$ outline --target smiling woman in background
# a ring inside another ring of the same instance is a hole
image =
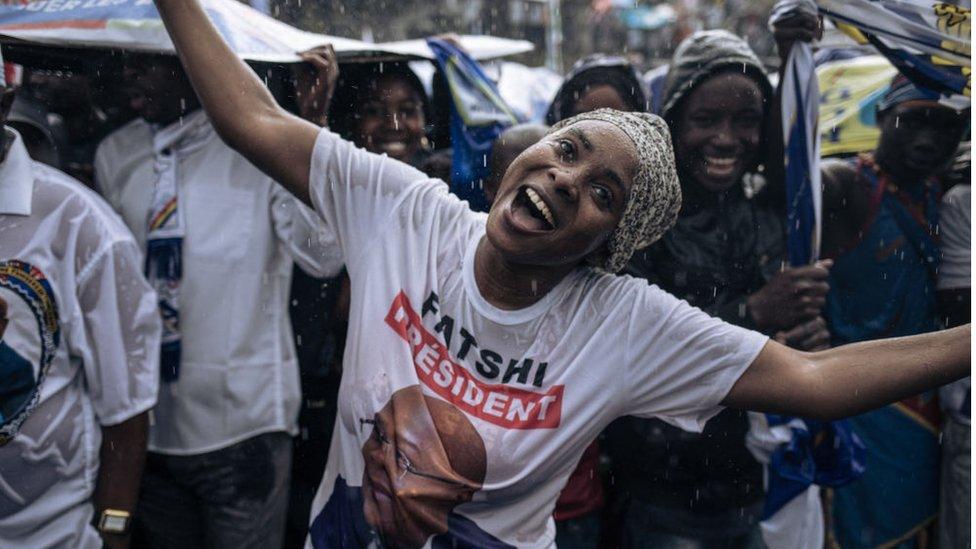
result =
[[[674,227],[653,245],[636,253],[627,271],[728,322],[772,336],[796,349],[814,350],[825,345],[829,337],[819,311],[825,301],[829,263],[782,271],[787,233],[782,219],[785,206],[775,200],[778,189],[765,189],[757,196],[747,196],[744,179],[765,161],[774,92],[761,63],[745,41],[725,31],[699,31],[680,44],[673,56],[664,89],[662,115],[670,127],[684,204]],[[749,420],[742,410],[725,410],[709,421],[702,434],[684,431],[657,420],[625,418],[609,429],[606,447],[612,457],[620,488],[630,494],[624,529],[626,547],[665,547],[720,539],[737,549],[760,543],[758,525],[764,498],[762,467],[745,446]],[[768,187],[782,187],[782,181],[770,181]]]
[[[366,150],[417,166],[426,155],[427,141],[426,134],[429,109],[426,93],[419,79],[406,63],[398,62],[378,63],[347,63],[342,66],[330,112],[329,120],[332,130]]]
[[[967,375],[970,357],[968,327],[899,341],[875,342],[815,353],[797,352],[756,333],[711,317],[643,281],[608,274],[620,270],[638,245],[656,240],[675,220],[680,197],[666,125],[652,114],[599,110],[566,120],[513,161],[503,178],[490,215],[474,213],[439,182],[402,163],[358,149],[330,132],[291,115],[279,107],[258,78],[225,44],[196,0],[156,0],[158,6],[201,99],[222,137],[317,211],[335,231],[353,282],[350,319],[336,429],[310,532],[312,546],[363,546],[379,538],[388,546],[438,545],[549,547],[553,545],[552,505],[588,442],[612,419],[627,414],[658,418],[695,430],[725,405],[823,418],[847,415]],[[467,457],[454,441],[480,438],[485,450],[483,479],[480,455]],[[234,82],[238,93],[226,94],[227,82]]]

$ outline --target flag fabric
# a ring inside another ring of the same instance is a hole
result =
[[[831,18],[838,28],[859,43],[872,45],[903,74],[919,86],[940,92],[943,103],[956,108],[965,108],[969,106],[971,91],[971,48],[970,1],[964,0],[951,3],[926,0],[818,0],[820,13]]]
[[[856,58],[825,62],[816,68],[820,89],[820,100],[819,119],[822,156],[848,155],[872,151],[876,148],[880,133],[876,121],[877,105],[889,88],[892,78],[898,73],[894,66],[881,55],[870,55]]]
[[[451,96],[450,131],[453,153],[450,187],[452,192],[468,202],[474,211],[487,211],[489,206],[483,191],[483,182],[488,176],[488,157],[493,143],[503,130],[519,122],[517,116],[501,97],[495,85],[476,61],[463,50],[441,39],[429,38],[428,44],[435,57],[435,61],[445,77]]]
[[[806,265],[819,259],[821,215],[821,188],[819,162],[820,156],[820,136],[818,131],[819,103],[819,89],[810,43],[796,42],[790,52],[781,85],[783,134],[784,138],[786,177],[788,244],[788,258],[791,265],[798,266]]]
[[[781,109],[784,144],[785,181],[787,201],[787,248],[789,263],[794,266],[807,265],[819,259],[821,217],[820,138],[818,127],[820,96],[812,49],[809,43],[796,42],[789,53],[781,84]],[[760,422],[751,422],[751,429],[763,428],[772,431],[780,430],[785,441],[775,446],[767,460],[766,493],[763,520],[771,518],[793,499],[802,494],[813,484],[824,486],[837,486],[850,482],[863,474],[864,448],[846,421],[822,422],[792,417],[767,414],[765,425]],[[813,0],[781,0],[774,7],[770,20],[770,26],[801,11],[815,16],[817,8]],[[753,432],[752,438],[776,438]]]
[[[939,437],[938,405],[931,392],[852,418],[851,424],[868,449],[866,471],[859,480],[835,491],[832,504],[834,542],[845,548],[869,548],[907,543],[936,519],[938,511]],[[926,0],[818,0],[820,12],[833,20],[839,29],[861,44],[870,44],[902,74],[918,87],[932,91],[934,97],[947,106],[958,109],[969,108],[971,94],[970,1],[963,0],[951,3]],[[871,100],[876,103],[886,91],[871,92]]]

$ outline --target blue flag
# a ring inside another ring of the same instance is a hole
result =
[[[838,28],[859,43],[872,45],[916,85],[940,92],[943,103],[956,108],[968,108],[971,92],[971,41],[970,2],[966,0],[953,3],[929,0],[818,0],[820,12],[833,20]]]
[[[817,125],[819,114],[819,88],[811,45],[796,41],[789,54],[783,75],[781,108],[784,143],[785,183],[787,199],[788,259],[792,266],[808,265],[819,259],[822,203],[821,197],[820,136]],[[764,519],[771,517],[791,500],[804,492],[813,484],[833,487],[849,483],[863,474],[865,448],[846,421],[824,422],[767,414],[768,426],[788,425],[793,433],[789,442],[782,444],[772,453],[768,467],[767,495],[763,515]],[[786,0],[777,3],[770,18],[771,25],[798,12],[816,14],[817,7],[812,0]]]
[[[483,191],[483,182],[488,176],[488,157],[493,143],[503,130],[519,122],[517,116],[501,97],[495,85],[477,62],[464,51],[441,39],[428,37],[427,41],[444,76],[451,94],[451,113],[450,122],[453,158],[452,163],[451,191],[462,199],[467,201],[474,211],[488,211],[489,205]]]

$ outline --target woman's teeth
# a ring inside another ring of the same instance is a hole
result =
[[[381,149],[389,154],[399,154],[405,152],[406,148],[406,143],[401,141],[395,142],[389,142],[381,144],[380,147]]]
[[[737,162],[735,158],[727,158],[705,157],[707,173],[718,175],[730,175],[734,169]]]
[[[537,192],[530,188],[526,188],[526,194],[529,198],[531,202],[544,217],[551,227],[555,228],[554,218],[548,207],[538,194]]]

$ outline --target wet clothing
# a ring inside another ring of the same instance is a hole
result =
[[[893,189],[868,155],[856,160],[860,186],[871,196],[871,212],[858,241],[851,250],[836,259],[829,278],[830,289],[825,310],[834,345],[868,340],[925,333],[937,329],[935,284],[939,256],[937,234],[939,194],[937,182],[922,184],[911,197],[908,190]],[[938,405],[934,390],[850,419],[852,426],[867,448],[865,473],[860,479],[835,491],[832,510],[835,538],[842,547],[869,548],[910,537],[935,519],[938,511],[940,454],[938,435],[940,424]]]
[[[293,440],[286,433],[278,432],[259,435],[213,452],[190,456],[173,456],[151,453],[147,456],[136,517],[138,534],[143,536],[138,546],[154,549],[203,549],[208,547],[254,549],[281,548],[284,536]]]
[[[940,486],[939,546],[949,548],[965,548],[970,546],[971,494],[971,378],[967,377],[940,388],[939,395],[944,418],[942,433],[942,464]],[[949,328],[970,322],[971,284],[971,186],[968,181],[953,187],[944,195],[940,211],[940,233],[943,253],[937,286],[940,291],[965,292],[965,297],[959,295],[940,300],[941,317]]]
[[[721,408],[719,404],[769,338],[713,318],[643,281],[599,273],[583,266],[572,272],[537,302],[519,310],[500,310],[485,299],[475,281],[474,252],[485,235],[486,215],[473,212],[441,183],[404,164],[359,149],[322,129],[311,156],[310,201],[337,234],[352,282],[351,309],[336,427],[325,475],[313,508],[310,543],[314,547],[337,547],[362,513],[356,493],[369,500],[400,489],[397,506],[409,509],[407,523],[428,536],[446,528],[456,542],[482,546],[552,547],[555,531],[551,516],[558,495],[587,446],[613,418],[626,414],[660,418],[689,430],[698,429]],[[364,472],[379,465],[381,451],[403,475],[382,475],[364,486]],[[438,429],[438,423],[449,420],[451,430]],[[410,497],[414,494],[436,494],[430,499]]]
[[[752,328],[751,318],[746,308],[746,298],[761,288],[779,270],[785,249],[785,232],[780,211],[755,199],[747,199],[739,188],[724,194],[711,193],[685,184],[686,205],[675,227],[656,244],[636,254],[628,269],[629,273],[654,283],[727,322]],[[704,521],[714,513],[750,507],[763,500],[762,468],[745,447],[745,436],[749,426],[745,412],[725,410],[708,423],[703,434],[689,433],[654,420],[625,418],[616,422],[609,432],[612,443],[607,444],[617,475],[617,483],[630,492],[633,498],[661,507],[699,512],[698,519]],[[728,522],[734,529],[748,530],[758,519],[757,512],[750,520]]]
[[[183,240],[179,319],[182,346],[178,379],[166,383],[161,392],[148,442],[149,451],[173,455],[194,455],[213,451],[262,433],[280,431],[296,434],[300,394],[298,368],[286,304],[294,262],[313,275],[332,276],[342,268],[333,237],[312,211],[222,142],[200,109],[165,128],[154,128],[139,118],[116,131],[100,144],[96,158],[96,185],[132,231],[141,246],[147,245],[147,221],[158,170],[153,141],[173,130],[201,129],[173,140],[160,154],[175,157],[174,175],[186,226]]]
[[[616,485],[630,495],[633,509],[626,512],[626,544],[637,547],[639,539],[656,539],[664,545],[690,539],[737,539],[743,548],[759,537],[757,526],[763,504],[763,469],[744,444],[750,424],[745,412],[725,410],[709,421],[702,434],[685,432],[658,421],[629,417],[616,421],[608,432],[606,448],[612,459]],[[779,269],[785,253],[785,233],[782,210],[759,198],[747,198],[741,185],[719,194],[701,188],[687,176],[681,180],[683,203],[676,225],[657,243],[635,254],[626,272],[657,285],[709,313],[736,325],[755,328],[746,307],[746,297],[762,288]],[[755,78],[768,98],[772,92],[759,60],[742,40],[724,31],[706,31],[694,35],[680,45],[671,64],[661,100],[664,119],[671,121],[685,96],[712,75],[733,66]]]
[[[0,547],[44,547],[101,548],[103,542],[92,524],[94,512],[92,500],[99,471],[102,426],[118,425],[154,407],[159,385],[158,352],[160,325],[155,294],[143,278],[140,250],[130,233],[104,201],[79,182],[54,169],[31,160],[20,137],[16,135],[0,168],[0,297],[7,305],[8,326],[0,335],[0,372],[17,377],[17,387],[0,389],[0,406],[5,416],[0,424]],[[9,417],[7,403],[16,410]]]
[[[830,273],[830,289],[825,310],[834,345],[840,345],[853,342],[911,335],[933,331],[938,328],[935,306],[935,291],[937,264],[940,255],[937,234],[939,195],[938,184],[934,181],[919,191],[917,199],[907,198],[907,191],[892,192],[869,159],[863,156],[857,163],[859,175],[871,197],[871,212],[860,240],[851,250],[836,259]]]

